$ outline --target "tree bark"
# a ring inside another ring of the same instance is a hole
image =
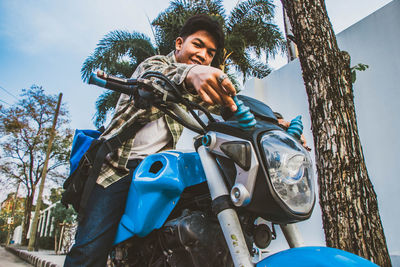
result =
[[[389,255],[379,213],[376,195],[368,175],[358,132],[354,103],[354,98],[351,80],[350,57],[347,52],[339,50],[333,30],[326,11],[324,0],[281,0],[288,14],[299,53],[299,57],[303,73],[303,77],[308,97],[316,155],[316,159],[319,189],[319,198],[323,216],[323,225],[325,233],[327,246],[334,247],[357,254],[376,263],[381,266],[391,266]]]
[[[32,206],[33,200],[33,196],[35,192],[36,191],[32,191],[30,195],[29,193],[26,198],[25,205],[24,217],[23,224],[22,239],[21,241],[22,245],[26,245],[28,244],[27,239],[27,234],[29,229],[31,216]]]

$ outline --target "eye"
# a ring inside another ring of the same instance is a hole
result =
[[[201,46],[201,44],[196,42],[193,43],[195,47],[200,48]]]

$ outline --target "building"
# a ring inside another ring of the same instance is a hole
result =
[[[400,218],[400,211],[397,206],[400,183],[398,174],[400,170],[398,155],[400,148],[400,142],[396,135],[400,131],[398,115],[400,111],[398,103],[400,96],[400,51],[398,47],[400,40],[400,0],[395,0],[336,35],[340,49],[349,52],[352,66],[361,63],[369,65],[368,70],[361,72],[357,72],[357,79],[354,85],[355,103],[359,132],[368,171],[377,195],[380,213],[390,255],[400,255],[400,230],[397,226]],[[313,148],[313,141],[307,96],[298,59],[273,72],[269,76],[262,80],[253,79],[246,83],[243,93],[261,100],[270,105],[272,109],[281,112],[287,120],[302,114],[304,127],[304,133],[309,145]],[[299,227],[302,231],[307,245],[325,245],[322,226],[321,213],[318,203],[310,220],[299,224]],[[283,241],[281,246],[288,246]]]

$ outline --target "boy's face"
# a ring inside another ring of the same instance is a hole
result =
[[[178,63],[193,64],[206,65],[210,65],[215,55],[217,48],[216,43],[214,39],[206,30],[200,30],[184,38],[180,37],[176,38],[176,45],[175,56]]]

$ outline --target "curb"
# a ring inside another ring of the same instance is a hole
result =
[[[24,251],[21,251],[12,247],[5,246],[5,249],[10,252],[17,256],[36,267],[59,267],[59,265],[53,263],[39,258],[40,257],[37,257]]]

